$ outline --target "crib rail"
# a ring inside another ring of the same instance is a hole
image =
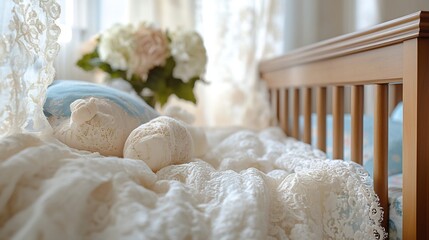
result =
[[[389,95],[389,86],[395,84],[403,84],[404,119],[403,154],[403,239],[429,239],[429,173],[429,111],[428,107],[429,97],[429,12],[419,12],[363,31],[335,38],[295,51],[281,57],[261,62],[259,68],[261,77],[266,83],[269,89],[272,103],[281,128],[289,135],[311,144],[311,128],[312,96],[316,95],[317,131],[317,147],[326,151],[326,119],[328,103],[327,98],[327,90],[332,91],[333,137],[333,159],[342,159],[344,152],[344,89],[351,87],[351,116],[352,120],[351,159],[362,165],[363,150],[364,85],[375,85],[375,93],[371,98],[374,105],[374,187],[385,213],[383,225],[387,230],[388,209],[387,162]],[[301,109],[304,120],[303,134],[299,135]]]

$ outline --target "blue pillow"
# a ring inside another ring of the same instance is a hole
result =
[[[392,118],[390,119],[394,121],[401,122],[402,124],[403,118],[403,104],[401,101],[400,104],[399,102],[393,111],[390,118]]]
[[[403,131],[402,126],[402,122],[398,122],[391,119],[389,119],[388,138],[388,175],[390,176],[395,174],[402,173],[402,135]],[[367,171],[373,176],[373,171],[374,159],[372,155],[371,157],[364,161],[364,166]],[[364,156],[370,152],[372,153],[373,149],[373,130],[370,134],[371,144],[364,144]],[[373,126],[373,121],[371,121],[371,130]],[[369,137],[364,136],[365,140]],[[367,132],[363,133],[367,135]]]
[[[92,97],[104,98],[114,102],[124,110],[132,117],[136,118],[140,124],[146,123],[152,119],[158,117],[159,115],[156,111],[142,100],[137,97],[116,89],[98,84],[79,81],[67,80],[57,80],[47,88],[47,98],[44,107],[44,114],[48,117],[52,116],[61,117],[70,117],[71,113],[70,108],[70,104],[76,100]]]

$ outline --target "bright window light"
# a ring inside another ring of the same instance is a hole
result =
[[[357,0],[359,1],[355,1],[356,5],[356,17],[355,26],[357,30],[358,30],[372,26],[378,23],[379,23],[379,8],[378,1],[376,0]]]
[[[61,6],[61,13],[59,21],[58,19],[58,24],[61,30],[61,33],[58,41],[59,41],[60,44],[65,44],[69,43],[72,39],[73,30],[74,22],[74,1],[66,0],[60,0],[59,3]]]

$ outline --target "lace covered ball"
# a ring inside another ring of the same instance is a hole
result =
[[[162,168],[169,165],[183,163],[191,161],[193,152],[193,143],[192,138],[188,130],[181,122],[169,117],[162,116],[154,119],[147,123],[140,126],[131,132],[125,144],[123,154],[125,158],[142,159],[153,171],[157,171]]]

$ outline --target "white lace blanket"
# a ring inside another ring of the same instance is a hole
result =
[[[324,160],[324,155],[302,143],[284,137],[280,130],[272,128],[258,133],[243,130],[226,133],[216,131],[208,133],[211,149],[204,159],[181,165],[170,166],[162,169],[155,174],[142,161],[101,156],[97,154],[79,152],[54,141],[44,142],[32,134],[13,135],[0,141],[0,239],[271,239],[372,239],[384,233],[379,224],[381,212],[375,195],[369,184],[367,175],[356,165],[339,161]]]

